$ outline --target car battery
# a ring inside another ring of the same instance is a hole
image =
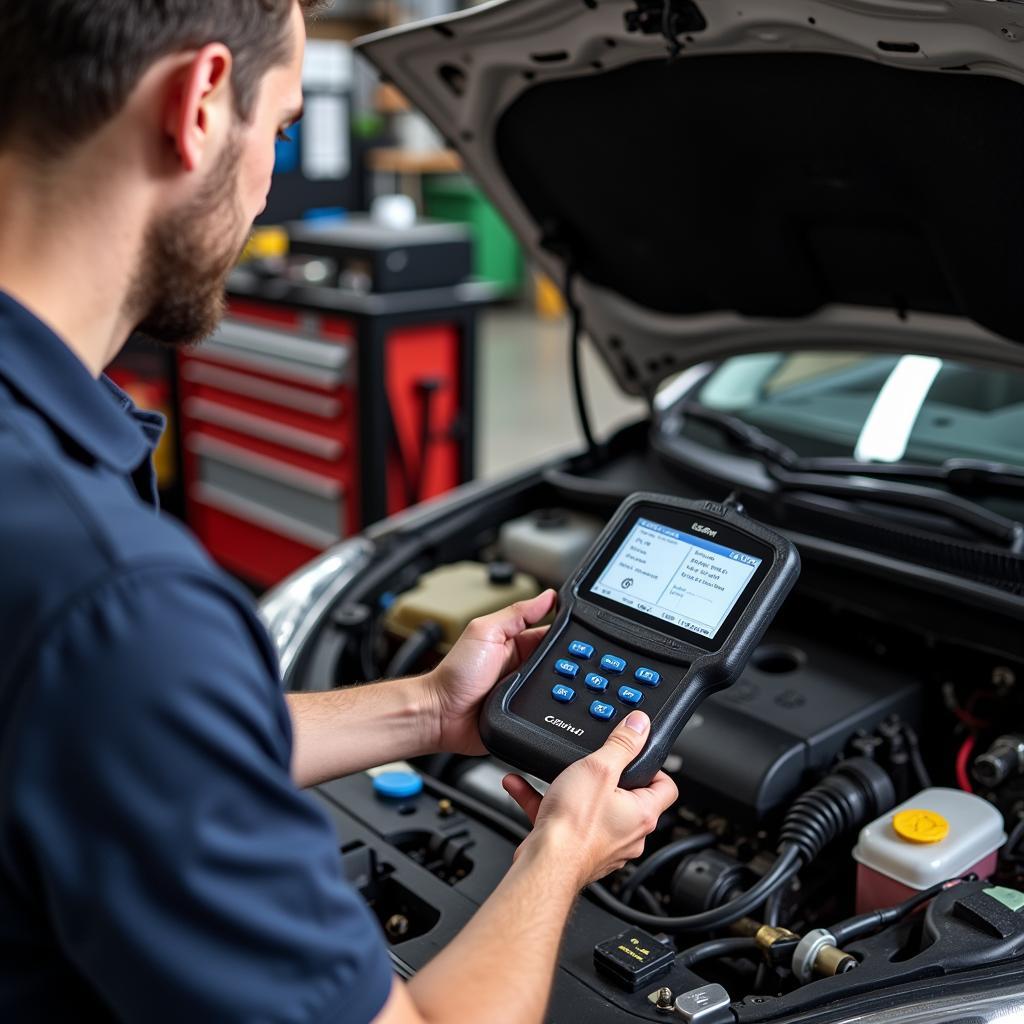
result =
[[[858,863],[856,910],[860,913],[895,905],[936,884],[972,872],[984,879],[995,870],[998,851],[1006,840],[1001,813],[987,801],[973,794],[949,788],[928,788],[863,828],[853,854]]]
[[[291,277],[307,275],[309,282],[361,293],[382,294],[454,286],[466,280],[472,274],[473,250],[469,229],[463,225],[440,222],[421,222],[404,229],[381,225],[366,217],[353,216],[340,223],[298,223],[289,225]]]

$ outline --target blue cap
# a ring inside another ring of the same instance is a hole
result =
[[[414,772],[400,771],[392,771],[379,774],[373,778],[373,788],[379,796],[392,799],[405,799],[413,797],[419,794],[423,788],[422,778]]]

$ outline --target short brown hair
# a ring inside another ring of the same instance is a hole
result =
[[[296,1],[307,13],[321,7],[322,0],[57,0],[0,0],[0,35],[7,58],[0,63],[0,148],[22,147],[40,155],[59,156],[94,133],[119,112],[146,71],[161,57],[217,42],[227,45],[234,57],[232,83],[237,113],[244,121],[250,119],[261,79],[271,68],[287,61],[291,53],[287,25]]]

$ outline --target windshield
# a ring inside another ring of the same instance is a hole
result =
[[[1024,466],[1024,374],[916,355],[893,356],[850,352],[763,353],[727,359],[708,376],[694,396],[703,406],[741,418],[793,450],[799,457],[843,456],[869,463],[912,462],[936,466],[950,459],[970,458]]]

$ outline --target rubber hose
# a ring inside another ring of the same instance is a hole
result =
[[[624,884],[621,890],[620,897],[624,903],[629,903],[636,888],[660,868],[675,858],[706,849],[715,843],[715,837],[710,833],[698,833],[670,843],[652,854],[635,867],[634,872]]]
[[[443,631],[437,623],[431,621],[423,624],[407,638],[392,658],[385,671],[385,677],[389,679],[399,678],[409,673],[418,663],[423,656],[436,647],[443,635]]]
[[[748,938],[726,938],[711,940],[692,947],[680,953],[676,959],[679,964],[689,967],[704,961],[726,957],[739,956],[758,951],[759,947],[755,939]]]
[[[697,914],[678,917],[663,917],[647,914],[630,907],[615,897],[603,886],[598,883],[591,885],[587,891],[602,906],[628,921],[649,928],[670,932],[703,932],[726,926],[746,916],[763,904],[770,894],[790,879],[801,867],[800,851],[795,847],[786,847],[770,870],[748,891],[739,895],[727,903]]]

